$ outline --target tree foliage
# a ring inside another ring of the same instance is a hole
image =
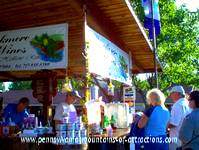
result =
[[[161,34],[157,38],[157,49],[158,57],[162,65],[163,72],[159,73],[159,77],[160,89],[166,89],[173,84],[180,84],[189,86],[193,86],[199,88],[198,81],[199,83],[199,41],[198,43],[199,31],[198,29],[199,25],[199,9],[196,13],[191,12],[184,6],[177,8],[174,0],[159,0],[159,4],[161,23]],[[143,24],[144,15],[140,0],[132,0],[132,5],[137,14]],[[146,81],[141,82],[141,81],[136,83],[143,85]],[[140,87],[141,88],[145,90],[144,88]],[[149,84],[151,83],[147,81]],[[147,87],[150,88],[150,86]]]
[[[162,26],[161,33],[157,40],[158,48],[158,54],[159,58],[162,63],[163,67],[163,72],[159,75],[160,82],[162,87],[167,87],[173,84],[181,84],[189,86],[193,86],[198,88],[199,77],[197,74],[199,62],[199,47],[197,43],[197,37],[199,37],[199,29],[198,31],[199,23],[199,10],[195,13],[190,13],[186,7],[182,6],[181,8],[177,9],[173,2],[165,1],[160,2],[161,14],[161,20]]]
[[[11,90],[25,90],[32,89],[31,85],[31,81],[15,81],[17,82],[13,82],[9,85],[8,89]]]
[[[0,91],[5,91],[5,86],[3,82],[0,82]]]
[[[8,89],[11,90],[28,90],[32,89],[31,85],[32,81],[15,81],[17,82],[13,82],[9,85]],[[69,81],[71,81],[72,86],[75,90],[79,90],[82,89],[83,85],[83,81],[79,79],[73,78]],[[62,91],[63,85],[65,82],[65,80],[63,79],[59,79],[57,80],[58,82],[57,87],[58,91]],[[0,91],[1,89],[1,83],[0,85]]]

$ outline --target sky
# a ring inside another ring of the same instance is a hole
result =
[[[178,7],[182,5],[183,4],[185,4],[190,11],[196,11],[198,7],[199,10],[199,0],[176,0],[176,4]]]

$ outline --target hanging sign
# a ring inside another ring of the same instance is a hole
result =
[[[127,102],[130,107],[134,107],[135,106],[136,92],[135,87],[123,87],[123,100],[126,104]]]
[[[15,30],[0,32],[0,71],[12,71],[29,70],[52,69],[59,69],[66,68],[68,64],[67,59],[68,61],[68,24],[56,24],[58,25],[53,25],[38,27],[30,28]]]
[[[102,76],[103,77],[108,78],[119,81],[123,83],[131,85],[130,68],[130,59],[129,55],[114,44],[96,32],[92,29],[90,27],[86,26],[85,32],[86,36],[87,49],[89,58],[89,72],[97,74]]]

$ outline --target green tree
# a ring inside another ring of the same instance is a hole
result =
[[[198,81],[199,83],[199,76],[196,74],[199,70],[198,65],[199,67],[199,46],[197,43],[197,37],[199,37],[199,29],[198,31],[199,23],[199,10],[194,13],[190,13],[188,9],[184,6],[178,9],[176,7],[173,1],[161,1],[160,5],[161,13],[161,21],[162,27],[160,36],[157,39],[158,51],[158,55],[161,62],[163,66],[163,72],[159,76],[159,80],[162,88],[165,88],[173,84],[181,84],[189,86],[193,86],[199,88]]]
[[[189,85],[199,88],[198,81],[199,83],[199,75],[198,77],[199,69],[199,46],[198,42],[199,32],[198,28],[199,26],[199,10],[194,13],[189,12],[189,10],[184,6],[177,8],[174,0],[159,0],[159,4],[161,20],[161,34],[157,38],[157,50],[159,59],[163,67],[162,68],[163,72],[159,73],[159,77],[160,89],[165,90],[173,84],[181,84],[191,86]],[[154,75],[152,75],[145,81],[139,81],[137,78],[134,82],[138,89],[143,90],[147,90],[150,88],[152,88]],[[144,14],[143,9],[141,5],[141,0],[132,0],[132,5],[140,20],[143,24]],[[148,87],[143,88],[142,86],[146,84],[148,81]]]
[[[192,86],[199,89],[198,81],[199,83],[199,29],[198,31],[199,23],[199,10],[194,13],[189,12],[189,10],[184,6],[177,8],[174,0],[169,0],[165,1],[163,0],[159,0],[159,4],[161,20],[161,34],[157,38],[157,50],[159,59],[162,65],[162,72],[159,73],[159,87],[166,95],[168,92],[168,88],[173,84],[179,84],[183,85]],[[155,78],[153,72],[146,80],[142,81],[138,79],[136,75],[133,78],[133,82],[137,89],[137,91],[141,94],[145,104],[146,104],[146,92],[154,86],[154,80]],[[141,5],[141,0],[132,0],[132,5],[140,20],[142,24],[144,20],[144,11]]]
[[[1,92],[5,91],[5,86],[3,82],[0,82],[0,91],[3,91]]]
[[[31,81],[15,81],[17,82],[13,82],[9,85],[8,89],[11,90],[25,90],[32,89],[31,85]]]
[[[133,75],[132,79],[133,83],[134,86],[135,84],[136,90],[139,94],[140,92],[140,94],[142,97],[143,102],[146,106],[147,105],[146,100],[146,96],[145,96],[147,91],[152,88],[151,87],[152,84],[149,83],[149,79],[147,80],[143,80],[139,79],[136,75]]]

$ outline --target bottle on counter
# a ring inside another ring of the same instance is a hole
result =
[[[106,129],[109,125],[109,121],[108,116],[104,116],[102,127],[104,129]]]
[[[53,133],[53,126],[52,128],[50,119],[48,119],[47,128],[47,133],[49,134]]]
[[[43,128],[42,123],[40,120],[39,127],[42,128],[42,126]]]
[[[35,128],[39,127],[38,126],[38,117],[35,117]]]
[[[111,126],[112,125],[108,125],[108,127],[106,129],[107,135],[108,137],[112,137],[113,135],[113,130]]]
[[[110,123],[112,128],[115,129],[116,129],[116,121],[117,123],[115,115],[112,115],[111,118]]]

